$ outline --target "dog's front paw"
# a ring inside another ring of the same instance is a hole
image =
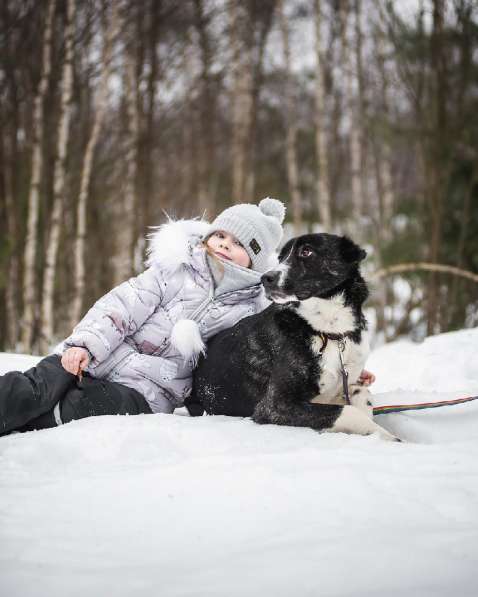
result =
[[[359,384],[352,384],[349,388],[350,403],[364,413],[370,418],[374,417],[373,416],[373,407],[371,398],[371,394],[367,387]]]
[[[388,441],[400,442],[401,440],[385,429],[376,423],[365,413],[361,410],[351,405],[345,405],[341,410],[340,414],[334,422],[330,430],[332,432],[339,432],[363,435],[365,436],[372,435],[376,435],[382,439]]]

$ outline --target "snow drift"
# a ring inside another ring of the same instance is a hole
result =
[[[257,426],[249,420],[220,417],[189,418],[183,414],[101,417],[75,422],[59,428],[0,438],[0,594],[6,597],[105,596],[284,596],[387,595],[400,596],[475,595],[478,576],[478,401],[449,408],[379,416],[378,421],[407,442],[394,445],[372,437],[320,434],[308,429]],[[374,404],[398,404],[450,399],[478,393],[478,367],[476,363],[478,328],[429,338],[421,345],[400,341],[373,351],[367,366],[376,373]],[[1,354],[0,373],[34,364],[35,357]]]

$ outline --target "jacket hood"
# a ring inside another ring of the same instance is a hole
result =
[[[154,265],[159,265],[168,273],[173,273],[183,264],[191,264],[192,260],[192,252],[194,248],[208,233],[211,227],[209,223],[204,220],[197,219],[187,220],[183,219],[175,221],[171,219],[166,223],[152,229],[155,231],[148,235],[149,245],[147,251],[147,256],[146,264],[149,268]]]
[[[156,227],[150,227],[153,231],[147,237],[148,242],[146,266],[160,265],[166,273],[173,274],[182,264],[191,265],[193,260],[192,253],[195,247],[214,230],[210,223],[201,219],[187,219],[173,220],[168,217],[168,222]],[[266,271],[278,266],[278,254],[274,252],[269,255]]]

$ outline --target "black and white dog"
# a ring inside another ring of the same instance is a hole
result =
[[[267,296],[274,303],[261,313],[244,319],[233,327],[220,333],[209,342],[206,357],[201,359],[195,373],[192,396],[185,402],[190,414],[202,414],[204,408],[208,414],[252,417],[255,422],[310,427],[317,430],[364,434],[378,433],[383,439],[397,440],[394,436],[373,421],[370,394],[358,381],[368,352],[368,343],[364,333],[366,322],[361,308],[368,295],[366,284],[360,274],[359,265],[367,253],[348,238],[324,233],[304,235],[291,240],[283,248],[279,256],[280,264],[277,269],[264,274],[262,280]],[[344,370],[348,371],[349,404],[344,403]]]

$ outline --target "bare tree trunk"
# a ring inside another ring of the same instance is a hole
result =
[[[377,161],[377,175],[379,179],[378,185],[381,192],[379,195],[381,199],[380,204],[380,228],[383,241],[389,241],[391,233],[391,220],[394,210],[395,198],[392,174],[392,151],[388,139],[380,139],[380,150],[376,153]],[[389,99],[389,79],[385,62],[385,42],[383,32],[381,29],[376,36],[376,52],[381,82],[381,110],[385,118],[388,118],[390,114]]]
[[[253,2],[249,4],[249,9],[253,11],[250,16],[251,26],[257,22],[257,32],[250,33],[245,37],[247,45],[253,47],[253,54],[252,69],[253,73],[252,82],[252,99],[250,120],[249,145],[247,152],[247,162],[246,197],[251,198],[255,197],[256,179],[256,159],[257,127],[260,96],[263,82],[264,64],[264,55],[268,37],[273,21],[277,0],[263,0],[259,3]]]
[[[19,334],[18,317],[17,292],[19,284],[19,265],[15,247],[12,246],[9,260],[7,277],[6,292],[6,312],[7,334],[7,344],[13,349],[15,349],[18,339]],[[6,202],[7,212],[9,213],[8,222],[9,235],[13,243],[16,236],[16,232],[17,228],[15,218],[13,199],[11,192],[11,182],[7,179],[6,188]],[[11,174],[7,175],[10,179]]]
[[[350,55],[350,50],[347,27],[348,23],[348,10],[346,0],[339,0],[339,8],[340,30],[342,46],[342,58],[345,82],[345,94],[347,113],[349,120],[349,147],[351,174],[351,197],[354,221],[358,221],[363,213],[363,208],[364,204],[362,190],[361,170],[362,166],[362,147],[360,126],[358,122],[357,103],[357,90],[356,79],[352,62]]]
[[[107,31],[104,44],[101,76],[94,122],[84,155],[77,209],[77,218],[74,248],[74,297],[71,315],[71,325],[72,327],[80,320],[85,292],[85,246],[88,202],[94,154],[108,105],[108,86],[112,68],[112,51],[121,26],[118,11],[119,3],[113,2],[111,18]]]
[[[379,137],[375,135],[373,141],[373,156],[375,167],[376,190],[379,204],[378,218],[373,218],[377,232],[377,261],[379,266],[383,268],[383,250],[390,241],[392,236],[391,222],[395,204],[395,197],[392,173],[392,149],[387,135]],[[389,97],[389,77],[387,72],[385,42],[383,30],[383,21],[377,25],[374,35],[375,49],[378,71],[380,75],[381,113],[388,122],[390,116]],[[379,303],[377,309],[377,328],[384,332],[385,340],[389,340],[386,316],[386,306],[393,302],[393,291],[391,282],[386,279],[384,284],[376,291]]]
[[[127,116],[127,126],[125,156],[125,177],[122,195],[119,202],[117,223],[119,228],[117,237],[118,241],[115,272],[115,283],[118,284],[131,276],[134,272],[133,264],[135,237],[136,180],[137,170],[137,148],[139,133],[139,112],[137,102],[137,86],[135,56],[132,51],[127,50],[125,56],[125,63],[124,82],[126,94]]]
[[[279,14],[283,45],[284,62],[285,66],[286,112],[286,160],[289,191],[291,198],[294,230],[295,234],[300,234],[302,227],[302,201],[299,184],[299,174],[297,152],[297,135],[298,131],[296,109],[296,104],[294,94],[295,87],[292,80],[290,42],[290,38],[288,20],[284,11],[284,0],[279,0]]]
[[[331,212],[331,204],[329,180],[329,169],[325,123],[324,57],[322,47],[321,23],[322,25],[321,0],[315,0],[315,51],[316,55],[315,82],[315,131],[317,166],[317,196],[318,210],[320,222],[324,230],[330,231],[332,223]]]
[[[355,19],[354,23],[355,41],[355,58],[357,89],[358,97],[356,103],[356,120],[359,133],[359,138],[361,146],[361,160],[360,173],[362,205],[362,213],[365,215],[370,213],[369,194],[367,191],[368,157],[367,131],[368,125],[368,103],[367,99],[363,60],[363,42],[362,19],[362,0],[354,0],[354,5]]]
[[[37,248],[38,221],[40,198],[40,188],[43,164],[43,147],[44,125],[43,109],[51,70],[51,55],[52,33],[56,1],[49,0],[45,22],[42,49],[42,73],[37,93],[34,101],[33,120],[32,167],[28,203],[28,212],[27,231],[25,243],[23,288],[22,349],[27,352],[31,352],[35,319],[35,307],[37,284],[35,269],[35,260]]]
[[[17,235],[17,219],[14,200],[13,185],[12,153],[9,141],[10,137],[7,132],[5,124],[6,120],[1,113],[0,118],[0,179],[3,187],[8,245],[7,277],[5,291],[6,341],[6,347],[14,349],[16,345],[18,337],[18,311],[16,298],[18,287],[18,260],[16,251]],[[15,129],[12,134],[18,134]]]
[[[54,290],[57,267],[57,261],[66,184],[66,161],[72,109],[73,77],[73,64],[76,0],[67,0],[67,23],[65,29],[65,57],[62,72],[61,86],[62,91],[59,124],[58,129],[57,154],[54,171],[54,187],[53,202],[50,223],[50,230],[47,248],[43,278],[40,349],[44,353],[48,352],[54,337]]]
[[[149,226],[153,225],[152,219],[152,205],[159,206],[159,194],[154,187],[154,173],[156,169],[155,150],[161,142],[155,129],[155,118],[157,107],[157,95],[158,78],[162,76],[162,72],[158,50],[160,37],[162,0],[150,0],[149,10],[150,16],[150,24],[148,38],[148,45],[150,66],[147,81],[146,108],[145,128],[144,133],[145,137],[142,175],[143,179],[142,194],[142,217],[140,235],[139,239],[141,256],[143,259],[146,246],[144,234]]]
[[[435,137],[434,146],[430,148],[428,165],[430,186],[428,196],[431,222],[429,259],[433,262],[438,262],[442,231],[443,206],[449,170],[447,141],[446,76],[446,61],[444,43],[444,15],[445,7],[444,0],[433,0],[433,29],[431,37],[431,60],[433,71],[434,85],[433,96],[434,102],[433,121]],[[427,293],[427,333],[432,334],[440,331],[438,327],[439,318],[438,279],[435,273],[431,273]]]
[[[469,184],[464,195],[463,205],[460,215],[460,228],[456,251],[456,266],[462,268],[465,247],[469,224],[470,224],[470,215],[473,192],[478,181],[478,165],[475,160],[475,165],[470,176]],[[455,277],[451,288],[449,292],[448,301],[450,307],[448,313],[448,325],[452,324],[452,321],[458,310],[457,300],[459,291],[459,278]]]
[[[135,40],[130,46],[134,55],[134,88],[136,120],[136,126],[134,180],[133,192],[134,196],[133,220],[134,224],[132,252],[132,274],[138,273],[143,270],[144,258],[144,252],[146,247],[143,226],[144,218],[145,196],[142,185],[144,178],[144,116],[145,112],[142,89],[149,83],[150,77],[145,74],[145,59],[148,48],[148,33],[146,23],[152,18],[147,4],[142,3],[136,8],[132,7],[134,12],[134,19],[136,23]],[[158,9],[159,5],[155,3],[154,10]]]
[[[247,9],[239,0],[231,0],[231,41],[233,56],[233,64],[232,69],[234,81],[232,91],[232,102],[233,106],[232,123],[232,199],[234,203],[240,203],[246,201],[248,173],[248,164],[247,153],[250,147],[253,97],[253,78],[252,49],[246,41],[249,24]]]
[[[382,148],[378,139],[374,137],[372,140],[373,162],[375,173],[375,180],[378,199],[378,213],[374,218],[372,215],[374,239],[374,244],[377,248],[375,258],[378,267],[383,267],[383,260],[382,251],[387,238],[387,231],[390,230],[388,221],[383,221],[384,212],[383,207],[383,182],[381,172],[381,167],[383,163],[379,155]],[[389,282],[386,280],[384,284],[377,288],[375,292],[376,302],[376,331],[384,333],[385,341],[388,341],[386,309],[390,295]]]
[[[2,110],[0,114],[0,180],[3,173],[3,191],[6,220],[6,228],[8,240],[8,254],[5,293],[5,341],[4,348],[15,350],[19,339],[20,330],[19,323],[20,306],[19,302],[20,294],[20,270],[19,247],[24,243],[20,237],[21,207],[15,200],[17,185],[17,178],[15,174],[15,168],[19,161],[18,150],[19,112],[18,89],[15,59],[15,43],[7,33],[11,25],[11,16],[8,3],[3,1],[1,17],[3,25],[7,34],[4,40],[3,56],[4,60],[4,77],[5,101],[1,103]]]
[[[194,0],[195,16],[195,26],[198,34],[201,62],[199,106],[198,110],[200,133],[198,143],[198,202],[201,213],[206,212],[212,215],[215,209],[212,193],[213,186],[212,182],[214,165],[215,113],[215,99],[211,85],[211,76],[210,72],[212,60],[211,38],[208,29],[209,18],[206,13],[207,9],[203,0]]]
[[[190,99],[190,94],[185,94],[183,110],[183,124],[181,134],[180,184],[181,204],[186,204],[189,198],[195,194],[196,190],[195,186],[196,178],[196,166],[195,137],[193,129],[195,117]],[[181,58],[181,68],[188,85],[194,78],[194,71],[188,47],[187,45]]]

